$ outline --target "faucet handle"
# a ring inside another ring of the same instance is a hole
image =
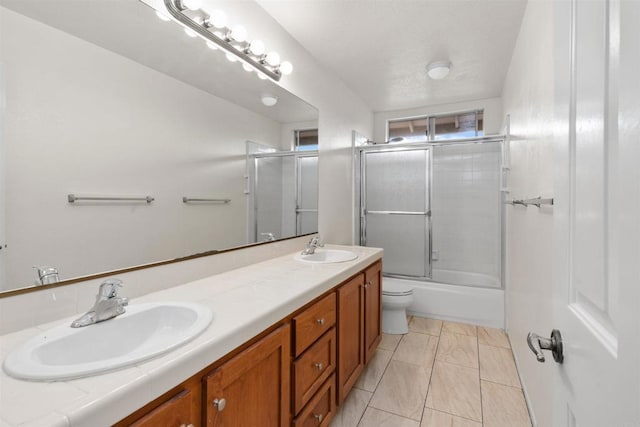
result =
[[[109,299],[117,297],[119,288],[123,287],[123,282],[119,279],[113,278],[115,279],[108,279],[101,283],[97,297],[98,300],[103,299]]]

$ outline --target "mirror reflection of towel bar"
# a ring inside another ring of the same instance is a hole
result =
[[[554,198],[541,198],[541,195],[533,198],[527,199],[520,199],[506,200],[504,204],[521,205],[526,207],[532,205],[538,207],[539,209],[541,205],[554,205]]]
[[[68,194],[68,203],[74,203],[77,201],[140,201],[145,202],[149,204],[155,200],[153,197],[149,196],[78,196],[74,194]]]
[[[195,202],[206,203],[210,203],[229,204],[231,201],[231,199],[227,199],[205,198],[197,198],[183,197],[182,199],[183,203],[191,203]]]

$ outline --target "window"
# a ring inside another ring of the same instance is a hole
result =
[[[318,129],[308,129],[304,130],[295,130],[295,151],[313,151],[318,150]]]
[[[426,116],[406,119],[392,120],[388,122],[388,136],[389,140],[396,138],[403,138],[402,142],[423,142],[436,140],[453,139],[480,136],[484,135],[483,128],[483,110],[479,110],[450,114]]]

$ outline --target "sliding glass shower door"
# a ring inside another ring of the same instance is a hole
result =
[[[296,225],[296,235],[318,232],[318,158],[315,154],[314,156],[296,157],[297,167],[297,188]]]
[[[361,240],[363,245],[384,248],[384,270],[386,274],[422,278],[429,277],[431,268],[430,257],[430,210],[429,189],[430,183],[429,150],[424,148],[399,151],[385,150],[363,152],[361,159],[362,184],[361,195]]]
[[[317,172],[318,158],[316,153],[308,152],[274,152],[254,154],[250,161],[249,175],[252,182],[251,187],[252,198],[250,202],[249,231],[250,242],[255,242],[290,237],[310,233],[317,232],[318,214],[318,187]]]
[[[502,269],[502,196],[500,186],[501,160],[501,139],[482,139],[435,144],[376,147],[372,146],[360,148],[360,244],[384,249],[384,274],[460,285],[497,288],[501,287]]]

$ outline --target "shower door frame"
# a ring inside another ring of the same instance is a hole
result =
[[[505,275],[506,277],[505,262],[506,252],[505,195],[509,192],[504,171],[509,167],[508,151],[508,135],[492,135],[488,136],[433,141],[414,143],[401,143],[386,145],[359,145],[355,147],[355,151],[357,171],[355,173],[355,187],[359,193],[357,197],[359,201],[359,244],[366,247],[366,182],[364,178],[366,172],[364,154],[368,152],[403,151],[414,149],[426,149],[429,153],[427,198],[429,207],[428,225],[426,229],[428,242],[428,254],[429,276],[421,277],[384,273],[384,276],[426,282],[436,282],[432,279],[433,265],[433,255],[432,251],[433,241],[431,196],[433,172],[433,147],[453,145],[461,145],[491,143],[499,143],[501,154],[500,159],[499,196],[500,246],[500,287],[480,286],[461,284],[452,284],[450,285],[487,289],[505,289]]]
[[[261,242],[258,239],[258,209],[257,190],[259,183],[259,175],[258,160],[265,158],[272,158],[293,157],[295,162],[295,177],[294,184],[296,225],[295,236],[301,236],[301,214],[307,212],[314,212],[318,213],[318,209],[304,209],[300,208],[301,192],[301,179],[302,175],[301,170],[300,158],[314,157],[319,159],[318,151],[314,150],[306,151],[286,151],[266,152],[251,154],[250,156],[253,160],[253,180],[251,192],[253,209],[253,225],[252,223],[254,243]],[[282,236],[275,239],[278,240],[284,237]]]

